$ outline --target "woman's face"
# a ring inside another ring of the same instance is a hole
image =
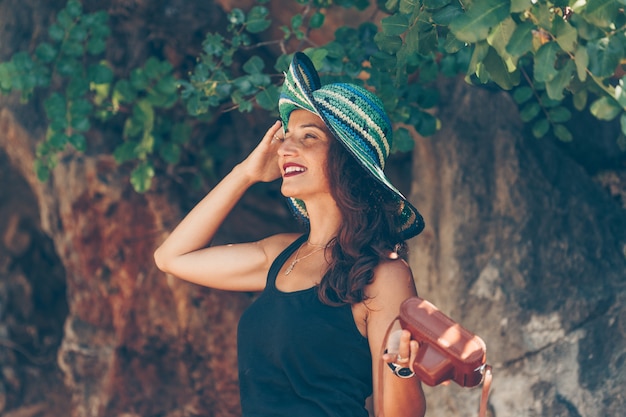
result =
[[[305,110],[294,110],[290,115],[285,137],[278,150],[278,158],[283,180],[281,190],[283,195],[287,197],[293,197],[306,200],[316,195],[322,194],[327,198],[330,194],[330,187],[327,172],[328,153],[332,135],[323,122],[317,115]]]

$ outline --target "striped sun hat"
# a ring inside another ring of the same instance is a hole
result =
[[[297,109],[307,110],[320,117],[333,135],[356,159],[366,172],[391,192],[398,202],[397,227],[403,239],[408,239],[420,233],[424,227],[424,221],[417,209],[392,185],[383,172],[385,161],[390,152],[392,141],[392,127],[381,101],[372,93],[358,85],[345,83],[335,83],[322,86],[316,70],[307,55],[298,51],[293,58],[284,82],[279,101],[279,112],[285,129],[291,112]],[[294,198],[288,198],[295,215],[304,221],[308,221],[308,215],[304,202]]]

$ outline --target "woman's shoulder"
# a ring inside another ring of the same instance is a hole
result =
[[[376,304],[380,303],[384,304],[392,299],[397,299],[402,300],[411,296],[415,295],[416,291],[412,272],[410,267],[407,262],[401,259],[383,259],[375,269],[373,279],[366,289],[367,297]]]
[[[381,281],[385,281],[387,285],[395,281],[405,282],[408,277],[412,281],[413,277],[411,269],[408,263],[403,259],[390,259],[382,259],[374,270],[374,279],[372,283],[375,284]]]
[[[283,251],[291,244],[303,234],[296,233],[281,233],[269,236],[257,242],[259,244],[270,259],[274,258]]]

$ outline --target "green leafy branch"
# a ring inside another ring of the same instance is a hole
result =
[[[110,32],[106,12],[84,13],[79,0],[69,0],[48,31],[48,40],[37,45],[33,53],[18,52],[7,62],[0,63],[0,92],[20,91],[22,100],[29,100],[38,88],[48,93],[44,106],[49,123],[44,141],[38,145],[36,168],[39,179],[46,180],[63,152],[83,151],[88,147],[91,125],[112,119],[123,124],[121,139],[111,151],[119,164],[132,164],[130,182],[138,192],[149,190],[158,165],[178,167],[185,153],[199,147],[191,136],[194,123],[212,121],[218,114],[229,111],[249,112],[255,108],[275,112],[283,73],[288,67],[292,53],[302,49],[312,58],[324,81],[351,81],[375,91],[382,100],[395,125],[394,151],[408,151],[415,145],[412,130],[426,137],[435,133],[442,123],[429,111],[438,104],[438,93],[432,86],[437,77],[464,74],[470,84],[493,84],[512,93],[523,119],[537,138],[552,134],[563,142],[575,138],[565,125],[572,118],[571,105],[579,111],[587,109],[597,118],[606,122],[620,117],[622,143],[626,134],[626,77],[618,75],[625,65],[626,47],[626,0],[589,0],[585,2],[562,0],[389,0],[376,6],[385,16],[377,23],[367,21],[357,27],[341,26],[327,44],[315,45],[311,40],[311,32],[325,28],[327,15],[336,7],[366,9],[371,3],[365,0],[295,0],[301,7],[284,25],[272,19],[264,0],[247,10],[234,9],[227,14],[228,25],[224,33],[207,33],[194,68],[185,79],[177,79],[170,63],[150,57],[141,68],[132,69],[128,78],[119,77],[104,57]],[[282,53],[272,63],[264,47],[276,44]],[[201,166],[211,168],[213,155],[203,154]],[[276,29],[272,38],[267,31],[274,25]]]

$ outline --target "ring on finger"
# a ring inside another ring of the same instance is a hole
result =
[[[405,358],[398,354],[397,356],[396,354],[396,362],[399,363],[406,363],[410,360],[409,359],[408,357]]]

